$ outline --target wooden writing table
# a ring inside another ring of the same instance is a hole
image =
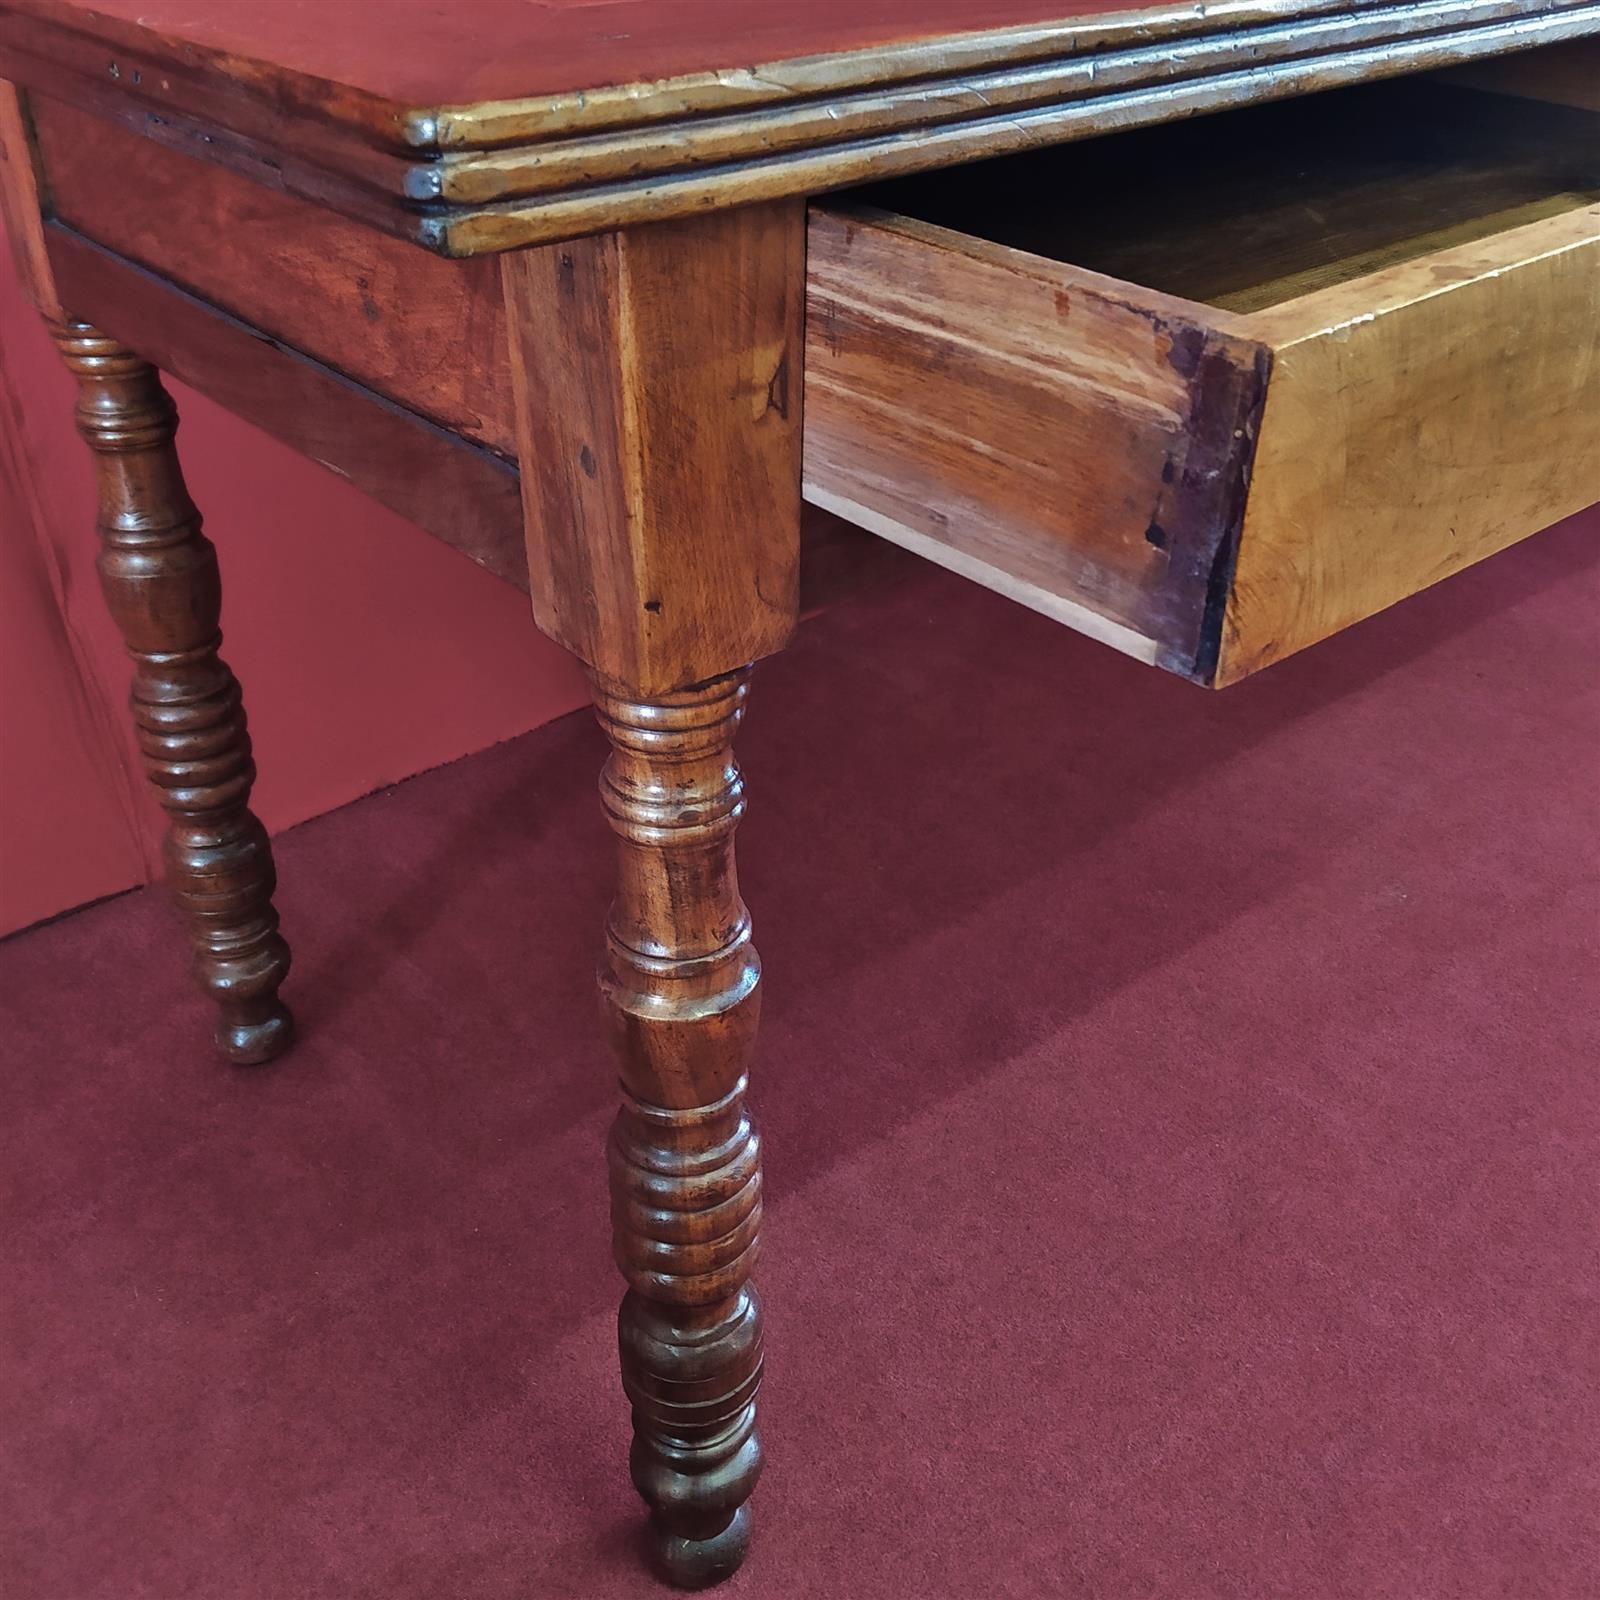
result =
[[[1093,13],[1086,0],[817,0],[792,8],[719,0],[246,3],[242,0],[0,0],[0,195],[26,283],[79,381],[78,421],[99,471],[103,585],[134,660],[133,709],[151,780],[169,814],[169,873],[232,1061],[265,1063],[290,1042],[270,847],[248,804],[253,771],[239,686],[219,656],[217,561],[183,485],[161,366],[312,455],[530,593],[537,624],[584,660],[612,751],[600,786],[621,862],[599,979],[623,1095],[610,1146],[623,1379],[634,1413],[633,1479],[651,1509],[661,1570],[690,1587],[725,1577],[744,1557],[758,1472],[760,1148],[744,1105],[761,975],[733,865],[744,792],[732,752],[751,663],[782,647],[796,620],[803,533],[823,507],[1200,684],[1230,683],[1600,498],[1600,63],[1600,4],[1552,0],[1241,0]]]

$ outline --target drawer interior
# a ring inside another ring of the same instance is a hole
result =
[[[1389,266],[1600,201],[1600,113],[1420,79],[1402,78],[1120,134],[853,191],[848,199],[1231,312],[1253,313]]]

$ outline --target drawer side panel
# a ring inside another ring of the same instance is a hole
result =
[[[1266,376],[1262,350],[1198,307],[902,218],[816,210],[810,230],[805,448],[807,497],[884,536],[1139,657],[1204,682],[1210,676],[1219,633],[1218,572],[1230,567]]]

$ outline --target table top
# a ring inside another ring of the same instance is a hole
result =
[[[492,99],[534,98],[743,68],[824,54],[896,46],[958,33],[1009,30],[1091,14],[1146,9],[1110,0],[768,0],[260,0],[24,0],[11,9],[64,18],[95,33],[124,28],[353,88],[394,103],[443,106]]]
[[[1600,0],[1194,0],[1138,8],[1102,0],[456,0],[0,0],[0,76],[132,123],[148,135],[224,162],[448,254],[476,254],[712,209],[791,196],[1175,117],[1600,33]]]

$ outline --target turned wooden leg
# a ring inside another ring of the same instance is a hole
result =
[[[757,1024],[760,970],[736,880],[733,844],[744,795],[732,750],[750,664],[783,647],[795,623],[798,591],[805,235],[805,206],[781,201],[502,257],[521,460],[530,585],[538,625],[585,661],[611,752],[601,785],[605,811],[619,839],[619,880],[601,973],[602,1007],[621,1071],[622,1103],[609,1146],[615,1256],[630,1286],[618,1319],[623,1384],[633,1408],[632,1478],[651,1510],[655,1562],[667,1578],[689,1588],[713,1583],[737,1569],[750,1542],[748,1502],[762,1466],[754,1419],[762,1349],[760,1309],[751,1283],[762,1207],[758,1143],[744,1109],[745,1081]]]
[[[239,685],[219,654],[220,583],[216,557],[183,481],[174,443],[177,412],[152,366],[87,324],[69,320],[52,323],[54,339],[78,382],[77,427],[95,455],[99,500],[99,571],[105,597],[135,664],[131,704],[146,771],[170,820],[165,847],[169,882],[193,943],[195,975],[220,1008],[216,1042],[228,1059],[241,1064],[263,1063],[283,1053],[292,1035],[291,1017],[277,994],[291,962],[272,901],[276,875],[267,834],[247,805],[255,773]]]
[[[758,1021],[760,968],[735,874],[733,837],[745,804],[731,745],[745,696],[745,671],[695,689],[644,702],[597,681],[595,703],[613,748],[601,784],[604,807],[619,840],[619,880],[601,973],[602,1007],[620,1065],[623,1099],[609,1145],[615,1257],[630,1286],[618,1316],[622,1376],[634,1417],[633,1481],[652,1510],[655,1556],[664,1576],[688,1588],[712,1583],[736,1570],[749,1543],[748,1500],[762,1467],[754,1404],[762,1365],[761,1314],[750,1275],[758,1254],[761,1195],[759,1142],[745,1110],[746,1074]]]

